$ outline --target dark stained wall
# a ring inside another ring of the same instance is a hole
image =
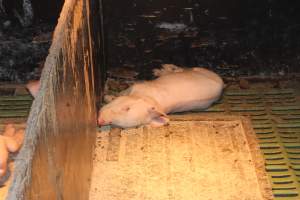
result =
[[[37,20],[41,20],[49,22],[56,22],[57,18],[58,18],[64,2],[64,0],[31,0],[33,7],[36,21]]]
[[[150,78],[151,69],[163,63],[172,63],[189,66],[207,66],[227,75],[276,74],[284,74],[292,72],[299,72],[300,56],[300,14],[300,1],[262,0],[230,0],[226,1],[216,0],[147,0],[143,1],[133,0],[126,1],[110,0],[103,0],[108,53],[108,67],[119,67],[128,66],[137,69],[140,73],[140,78]],[[173,24],[178,23],[186,27],[176,30],[157,28],[164,22]]]
[[[64,0],[41,0],[43,1],[37,0],[30,0],[33,9],[35,21],[44,21],[50,23],[56,23],[56,22],[58,18],[64,2]],[[3,7],[5,8],[5,11],[7,15],[6,17],[11,20],[15,17],[14,13],[16,9],[22,16],[23,2],[24,1],[16,0],[2,0]]]

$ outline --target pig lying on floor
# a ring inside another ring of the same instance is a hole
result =
[[[155,80],[135,84],[121,94],[125,96],[119,96],[111,102],[100,109],[98,117],[98,125],[115,125],[123,128],[132,127],[149,124],[153,126],[161,126],[167,124],[169,121],[167,114],[170,113],[204,109],[208,108],[214,102],[218,100],[222,93],[224,86],[223,80],[215,73],[204,68],[195,68],[187,70],[177,70],[177,72],[163,73],[160,77]]]

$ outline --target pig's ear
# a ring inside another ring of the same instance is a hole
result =
[[[167,117],[167,115],[161,110],[154,106],[153,106],[149,108],[148,112],[149,112],[151,116],[163,116]]]
[[[154,107],[151,107],[149,110],[150,115],[151,113],[151,118],[150,125],[156,127],[162,126],[167,124],[169,123],[169,119],[167,115],[162,111],[161,111]]]
[[[156,117],[151,119],[150,124],[150,125],[154,127],[158,127],[163,126],[168,124],[170,120],[169,119],[168,117],[160,116],[161,117]]]

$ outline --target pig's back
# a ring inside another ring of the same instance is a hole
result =
[[[186,89],[186,85],[192,87],[189,89],[194,89],[196,90],[206,88],[207,86],[213,88],[218,87],[222,87],[223,89],[224,84],[222,79],[216,74],[215,73],[203,68],[194,68],[194,70],[187,70],[183,72],[177,72],[165,75],[160,77],[152,82],[156,85],[166,86],[169,90],[177,89],[173,86],[181,87],[179,86],[185,86],[181,89]]]
[[[140,84],[135,87],[132,92],[137,94],[144,95],[148,96],[156,100],[164,108],[166,112],[176,112],[189,110],[208,107],[211,103],[219,98],[223,89],[224,85],[222,79],[216,74],[203,68],[198,68],[191,70],[186,70],[188,71],[174,73],[163,76],[153,81],[148,82]]]

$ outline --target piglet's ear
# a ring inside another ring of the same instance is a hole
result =
[[[150,125],[153,127],[158,127],[163,126],[168,124],[170,120],[169,119],[169,118],[164,116],[160,116],[158,117],[152,118],[150,122]]]
[[[162,111],[161,111],[154,107],[151,107],[149,110],[150,115],[151,113],[151,120],[150,125],[156,127],[162,126],[167,124],[169,123],[169,119],[167,115]]]
[[[151,107],[148,111],[151,115],[152,116],[163,116],[167,117],[167,115],[162,111],[155,107]]]

